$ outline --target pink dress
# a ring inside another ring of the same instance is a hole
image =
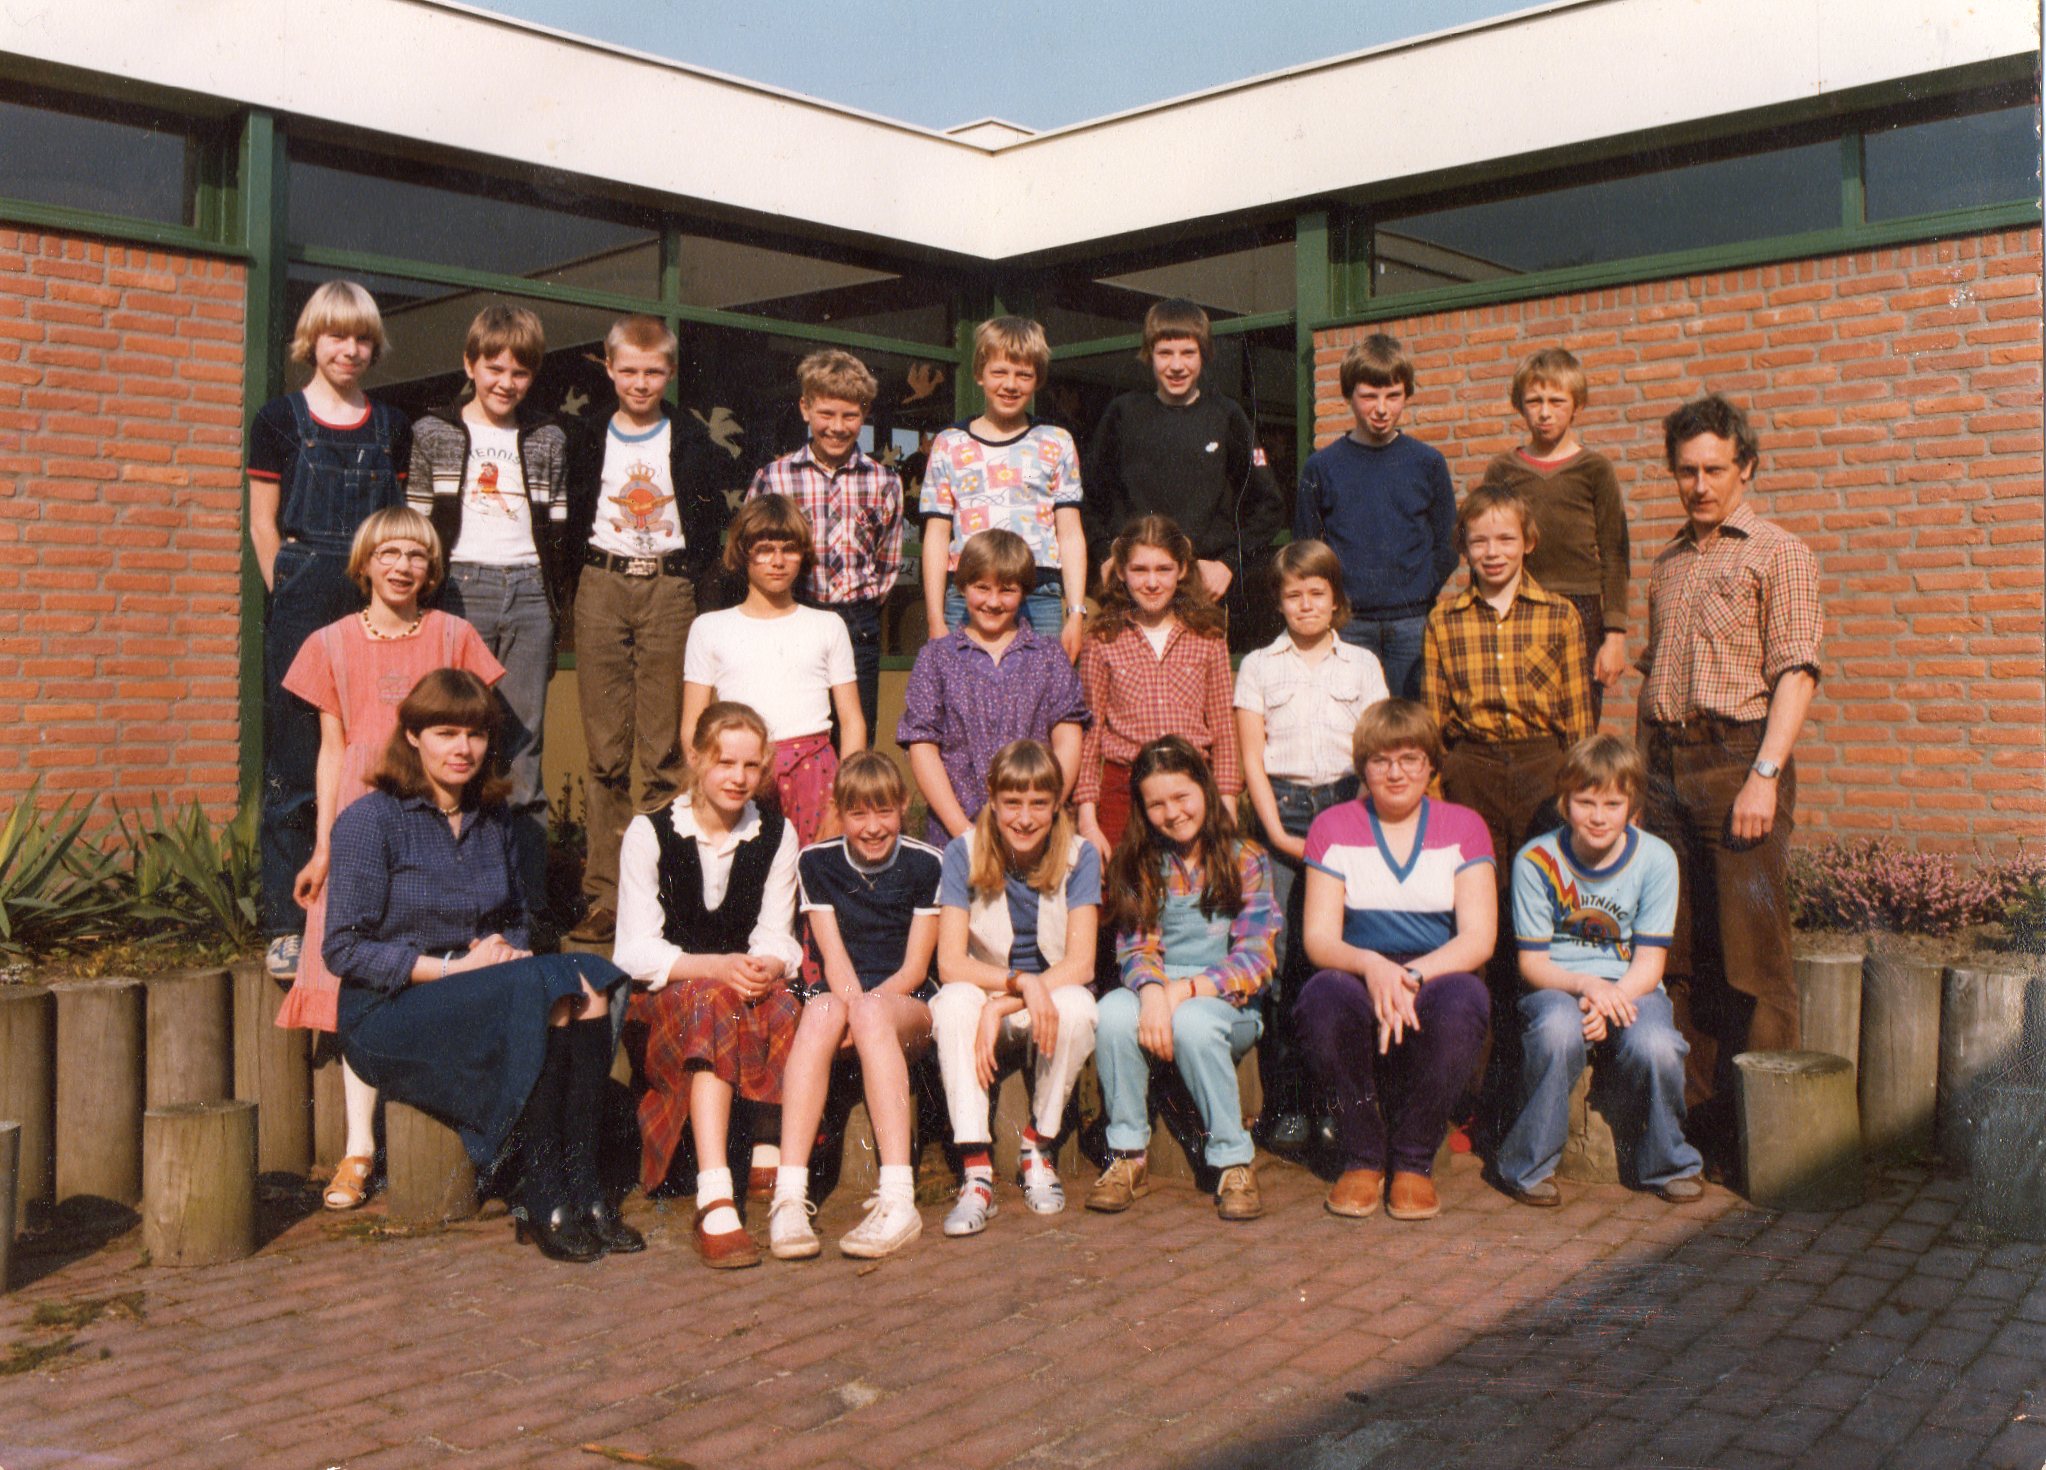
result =
[[[493,686],[506,672],[469,622],[438,610],[428,610],[414,635],[398,640],[371,639],[357,614],[330,623],[306,639],[282,681],[284,688],[343,723],[344,747],[335,814],[371,790],[369,781],[397,724],[397,708],[422,677],[438,668],[465,669]],[[320,952],[324,934],[325,892],[309,908],[297,975],[277,1017],[277,1025],[332,1032],[336,1026],[339,980],[326,966]]]

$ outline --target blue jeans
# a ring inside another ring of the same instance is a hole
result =
[[[1207,1138],[1204,1152],[1205,1162],[1217,1169],[1251,1163],[1255,1146],[1243,1125],[1236,1065],[1257,1041],[1263,1022],[1255,1009],[1240,1010],[1219,998],[1202,996],[1185,1001],[1171,1014],[1174,1062],[1200,1115]],[[1111,1150],[1134,1151],[1145,1149],[1151,1133],[1149,1099],[1151,1057],[1138,1042],[1140,999],[1135,990],[1115,989],[1098,1003],[1095,1058],[1108,1116],[1106,1140]]]
[[[1637,1020],[1596,1046],[1600,1067],[1610,1064],[1617,1069],[1617,1092],[1632,1123],[1638,1116],[1640,1138],[1633,1151],[1633,1176],[1644,1189],[1701,1172],[1702,1156],[1684,1137],[1684,1076],[1688,1045],[1674,1026],[1670,1000],[1660,988],[1637,1001]],[[1526,1189],[1548,1178],[1557,1166],[1567,1137],[1569,1098],[1591,1050],[1583,1038],[1578,998],[1562,991],[1530,990],[1518,1002],[1523,1024],[1522,1109],[1499,1148],[1495,1163],[1500,1178],[1509,1188]],[[1628,1141],[1624,1130],[1616,1140],[1624,1151]]]
[[[1311,970],[1306,957],[1303,936],[1304,885],[1299,883],[1301,864],[1278,853],[1275,848],[1270,852],[1275,902],[1286,922],[1276,983],[1268,991],[1272,1013],[1261,1044],[1261,1064],[1269,1114],[1298,1113],[1305,1110],[1307,1087],[1293,1024],[1292,1003]],[[1355,798],[1360,784],[1353,775],[1318,787],[1277,779],[1271,783],[1284,833],[1304,839],[1314,818],[1327,808]]]
[[[1058,569],[1039,567],[1037,585],[1026,595],[1022,610],[1037,635],[1057,642],[1065,620],[1062,575]],[[963,597],[955,586],[948,586],[944,600],[944,615],[948,628],[956,629],[964,625],[967,615]]]
[[[1339,632],[1345,642],[1372,652],[1380,660],[1388,688],[1392,695],[1412,699],[1419,697],[1424,641],[1425,614],[1393,618],[1353,617]]]
[[[880,738],[877,728],[878,714],[878,681],[881,651],[881,603],[878,599],[853,602],[817,605],[837,615],[846,627],[852,647],[858,701],[867,727],[867,748],[874,748]],[[834,708],[832,731],[834,748],[839,745],[836,712]]]
[[[543,723],[548,686],[555,660],[555,628],[541,568],[455,563],[441,594],[440,607],[469,621],[507,672],[496,687],[508,714],[502,741],[503,759],[512,784],[509,800],[518,876],[529,911],[537,912],[545,905],[548,799],[542,774]]]

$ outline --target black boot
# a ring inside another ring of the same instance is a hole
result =
[[[571,1023],[568,1077],[561,1119],[566,1198],[573,1203],[581,1226],[609,1253],[635,1253],[646,1249],[645,1237],[622,1222],[609,1202],[601,1181],[599,1157],[604,1091],[609,1078],[613,1049],[613,1029],[609,1015]]]
[[[549,1027],[542,1069],[521,1115],[516,1134],[521,1168],[520,1201],[527,1218],[516,1227],[516,1238],[522,1242],[530,1239],[548,1258],[581,1264],[597,1260],[605,1249],[584,1226],[567,1191],[561,1132],[561,1124],[571,1063],[569,1039],[565,1028]]]

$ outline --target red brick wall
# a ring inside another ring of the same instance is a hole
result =
[[[0,227],[0,710],[0,809],[40,774],[46,793],[95,792],[126,806],[200,797],[219,813],[234,807],[238,760],[237,686],[244,271],[237,263]]]
[[[1445,452],[1460,490],[1474,484],[1488,458],[1520,441],[1506,393],[1519,358],[1541,345],[1564,344],[1586,363],[1592,400],[1579,422],[1584,441],[1613,458],[1630,505],[1634,552],[1633,627],[1645,634],[1643,599],[1650,562],[1681,520],[1662,459],[1659,418],[1683,398],[1714,388],[1747,405],[1762,434],[1763,456],[1750,503],[1806,540],[1820,560],[1827,620],[1826,675],[1800,746],[1800,828],[1807,838],[1864,831],[1953,846],[2008,847],[2046,835],[2046,673],[2042,658],[2041,234],[2036,228],[1423,316],[1319,334],[1316,353],[1317,443],[1351,425],[1336,379],[1343,348],[1373,329],[1403,340],[1419,376],[1407,427]],[[1609,727],[1630,730],[1640,678],[1631,674],[1606,716]]]

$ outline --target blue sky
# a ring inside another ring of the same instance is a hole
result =
[[[992,6],[928,0],[767,0],[763,3],[713,3],[709,0],[475,0],[493,11],[941,130],[991,114],[1041,131],[1255,75],[1526,8],[1530,0],[1232,0],[1038,0]]]

